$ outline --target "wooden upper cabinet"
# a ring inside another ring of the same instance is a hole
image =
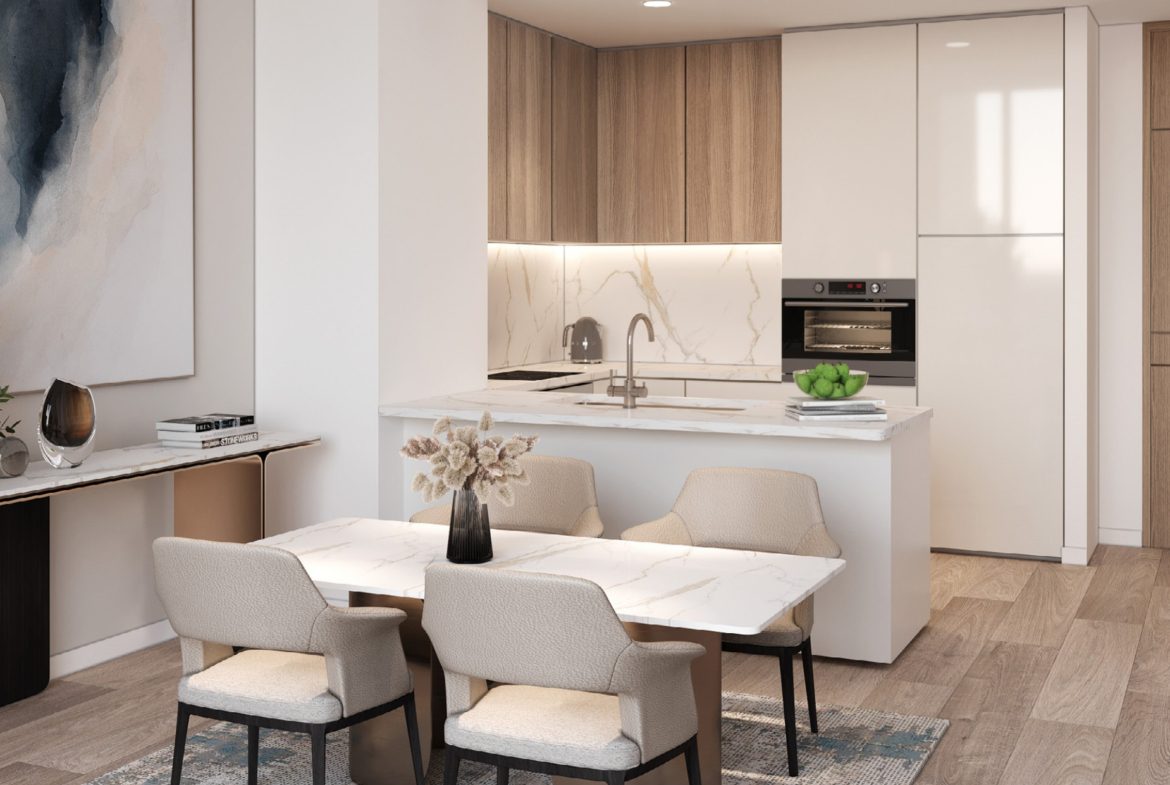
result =
[[[508,240],[528,242],[546,242],[551,240],[552,110],[551,35],[511,20],[506,20],[507,30],[507,161],[506,165],[507,235]]]
[[[678,243],[685,242],[685,46],[602,51],[598,53],[598,240],[602,242],[639,243]]]
[[[780,40],[771,40],[695,45],[686,47],[686,241],[691,242],[780,242],[781,156],[781,75]]]
[[[501,241],[507,239],[507,21],[501,17],[489,13],[488,18],[488,240]]]
[[[552,239],[557,242],[595,242],[597,238],[597,53],[595,49],[560,38],[553,38],[552,46]]]
[[[1150,30],[1149,44],[1150,48],[1149,55],[1150,102],[1149,113],[1151,127],[1155,129],[1170,129],[1170,29]]]

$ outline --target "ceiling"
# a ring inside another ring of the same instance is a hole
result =
[[[1053,0],[674,0],[671,8],[657,9],[643,7],[640,0],[488,0],[490,10],[596,47],[608,47],[772,35],[797,27],[1056,8],[1072,4]],[[1088,4],[1101,25],[1170,19],[1170,0],[1094,0]]]

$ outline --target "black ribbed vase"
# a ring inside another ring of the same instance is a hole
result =
[[[452,503],[446,559],[450,562],[464,564],[480,564],[491,560],[493,555],[490,531],[488,508],[486,504],[482,504],[473,490],[455,490]]]

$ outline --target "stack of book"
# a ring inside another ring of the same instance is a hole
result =
[[[879,422],[888,420],[887,412],[881,407],[885,405],[885,401],[865,398],[837,399],[824,400],[808,398],[790,400],[786,407],[787,417],[802,422],[834,423],[847,422]]]
[[[254,416],[216,413],[204,415],[178,418],[160,421],[156,425],[159,442],[164,446],[189,449],[203,449],[233,445],[256,440],[258,435]]]

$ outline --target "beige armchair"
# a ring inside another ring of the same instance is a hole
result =
[[[460,760],[469,759],[496,765],[499,783],[506,785],[510,768],[617,784],[640,775],[684,753],[690,785],[699,785],[696,712],[690,663],[705,652],[701,645],[684,642],[639,643],[631,640],[599,585],[577,578],[442,564],[428,568],[422,622],[444,670],[447,694],[445,785],[456,785]]]
[[[533,531],[587,537],[601,537],[604,526],[599,516],[593,466],[585,461],[564,457],[527,454],[518,458],[531,481],[528,485],[514,487],[515,501],[511,508],[494,499],[487,502],[492,529]],[[422,510],[412,516],[409,521],[447,525],[450,519],[451,505],[447,504]]]
[[[707,468],[691,472],[671,511],[662,518],[630,528],[621,534],[622,539],[836,558],[842,553],[826,528],[815,480],[807,475],[771,469]],[[795,777],[798,771],[796,740],[793,653],[800,652],[804,674],[811,731],[818,732],[811,646],[813,619],[813,597],[809,597],[757,635],[724,635],[723,650],[763,654],[779,657],[784,707],[789,774]]]
[[[249,728],[248,783],[256,784],[260,727],[303,732],[311,736],[313,785],[325,785],[325,738],[328,733],[402,707],[405,714],[417,785],[422,785],[423,776],[413,689],[398,630],[406,614],[399,610],[378,608],[341,609],[328,606],[295,555],[275,548],[166,537],[154,541],[156,586],[173,628],[180,637],[183,671],[178,690],[178,713],[171,785],[180,783],[189,716],[196,715],[243,724]]]

